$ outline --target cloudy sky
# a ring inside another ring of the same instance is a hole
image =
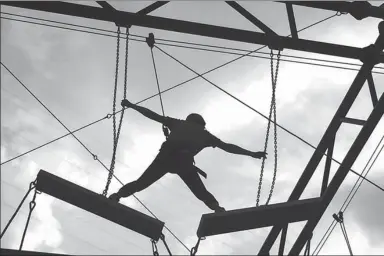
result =
[[[115,38],[1,19],[1,60],[69,129],[74,130],[103,117],[112,110],[116,46]],[[70,254],[152,254],[149,239],[108,221],[41,193],[38,197],[23,249]],[[277,89],[277,122],[313,145],[317,145],[355,76],[355,71],[308,65],[281,61]],[[67,137],[1,166],[1,225],[3,229],[40,169],[47,171],[98,193],[102,193],[108,173],[72,136]],[[164,94],[163,98],[166,115],[184,119],[191,112],[201,113],[206,120],[208,130],[223,140],[256,151],[263,149],[267,121],[201,79],[196,79]],[[1,163],[68,132],[2,67],[1,72]],[[203,182],[226,209],[235,209],[255,206],[261,161],[223,152],[218,149],[206,149],[196,157],[197,165],[207,172],[209,178]],[[195,245],[200,215],[211,211],[202,203],[197,200],[177,176],[169,175],[136,196],[189,248]],[[138,178],[155,156],[164,138],[159,124],[151,121],[133,111],[126,111],[117,154],[115,173],[125,184]],[[345,213],[345,223],[354,254],[384,254],[384,215],[383,192],[364,182]],[[208,74],[206,78],[217,84],[262,113],[268,116],[271,88],[269,59],[243,58],[223,68]],[[358,21],[347,15],[335,17],[300,33],[301,38],[360,47],[364,47],[374,42],[378,35],[377,26],[380,20],[371,18]],[[253,25],[223,2],[172,2],[151,13],[153,15],[258,31]],[[277,178],[272,203],[285,202],[314,151],[311,147],[279,129],[278,134],[279,157]],[[145,43],[130,41],[129,50],[128,99],[137,102],[156,93],[157,89],[149,48]],[[201,243],[199,254],[250,254],[257,253],[270,228],[210,237]],[[75,134],[105,165],[109,166],[112,152],[112,119],[104,120]],[[159,46],[201,74],[238,56],[233,55],[165,46]],[[270,2],[249,2],[240,4],[282,36],[290,34],[284,5]],[[196,75],[155,49],[155,55],[161,89],[167,89]],[[133,27],[130,33],[145,36],[152,31],[157,38],[176,40],[253,50],[261,46],[143,28]],[[338,212],[357,178],[352,172],[347,177],[316,229],[311,248],[315,247],[332,221],[332,214]],[[0,11],[116,31],[115,24],[2,6]],[[1,248],[18,248],[28,212],[26,203],[1,241]],[[334,157],[341,162],[360,129],[356,126],[343,123],[337,136]],[[357,172],[361,172],[384,132],[384,122],[381,120],[353,167]],[[294,6],[298,29],[302,28],[335,13]],[[363,119],[367,118],[372,109],[368,88],[365,84],[348,116]],[[338,225],[323,248],[320,254],[348,254],[348,248]],[[273,163],[273,144],[270,144],[261,201],[265,203],[272,179]],[[323,160],[302,197],[311,198],[320,194]],[[384,158],[381,154],[367,177],[382,187],[384,183]],[[135,12],[152,3],[143,1],[131,2],[109,2],[117,9]],[[340,61],[359,64],[359,61],[285,50],[283,54]],[[173,254],[188,254],[187,249],[168,232],[163,230]],[[290,224],[287,239],[287,249],[291,246],[305,223]],[[140,104],[161,114],[159,97],[155,97]],[[124,199],[121,203],[150,215],[133,197]],[[384,91],[384,80],[382,74],[373,74],[379,97]],[[120,69],[118,104],[122,98],[123,68],[121,64]],[[114,179],[109,192],[114,192],[122,186]],[[159,254],[166,254],[164,246],[159,244]],[[120,61],[124,60],[122,40]],[[8,15],[2,13],[2,17],[24,19]],[[333,163],[332,176],[339,165]],[[98,6],[93,2],[79,2],[83,4]],[[278,252],[275,245],[270,253]],[[270,53],[267,47],[263,52]]]

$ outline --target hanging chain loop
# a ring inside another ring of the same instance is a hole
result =
[[[116,132],[116,105],[117,91],[118,77],[119,63],[120,41],[120,33],[121,35],[120,27],[118,27],[117,45],[116,54],[116,59],[115,82],[114,90],[113,107],[113,112],[112,116],[113,122],[113,153],[107,181],[106,186],[103,192],[103,196],[107,195],[108,191],[114,172],[118,142],[120,135],[124,113],[125,109],[123,108],[120,116],[119,125]],[[126,31],[126,37],[125,58],[125,62],[124,85],[124,99],[126,99],[127,87],[127,83],[128,61],[128,51],[129,33],[129,29],[127,26]],[[111,117],[107,115],[107,119]]]
[[[272,116],[273,114],[274,132],[274,156],[275,160],[274,165],[274,174],[271,189],[269,194],[268,199],[266,204],[268,204],[272,195],[274,187],[277,170],[277,147],[276,112],[276,86],[278,74],[280,58],[280,50],[277,55],[276,73],[274,73],[273,63],[273,59],[274,55],[273,51],[271,48],[270,59],[271,74],[272,88],[272,94],[269,114],[264,146],[264,152],[267,152],[268,142]],[[258,189],[256,202],[256,206],[259,206],[261,191],[263,179],[265,164],[265,158],[262,159],[262,161]]]

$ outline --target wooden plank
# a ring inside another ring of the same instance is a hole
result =
[[[107,198],[92,191],[88,190],[68,181],[42,170],[40,170],[37,176],[37,180],[36,189],[42,192],[92,213],[134,231],[157,241],[160,237],[164,224],[163,222],[121,204],[114,202]]]
[[[314,198],[312,199],[308,199],[281,203],[277,204],[233,210],[219,213],[204,214],[201,219],[197,234],[198,237],[203,237],[241,231],[277,225],[284,225],[290,223],[302,221],[310,219],[314,212],[316,212],[319,206],[320,198]]]
[[[66,254],[61,254],[49,253],[33,251],[28,251],[12,249],[7,249],[1,248],[0,251],[0,255],[34,255],[38,256],[37,255],[47,256],[52,255],[57,256],[61,255],[65,255]]]

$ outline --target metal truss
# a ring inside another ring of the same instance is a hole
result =
[[[326,162],[320,195],[321,203],[319,210],[306,224],[290,251],[288,255],[298,255],[312,235],[313,231],[369,138],[384,113],[384,94],[379,97],[377,96],[372,75],[372,68],[379,63],[384,63],[384,20],[379,25],[379,36],[375,43],[363,48],[354,47],[302,39],[298,37],[293,7],[301,6],[350,14],[356,19],[360,20],[369,17],[384,19],[384,9],[373,6],[367,2],[325,1],[302,1],[279,2],[286,5],[288,22],[291,30],[292,38],[280,36],[239,4],[233,1],[226,1],[228,5],[260,29],[263,33],[238,29],[160,17],[147,15],[167,2],[157,2],[136,13],[121,11],[115,9],[105,2],[98,2],[101,7],[95,7],[65,2],[11,1],[1,1],[2,5],[17,7],[91,19],[112,22],[119,26],[137,26],[196,35],[229,40],[246,43],[266,45],[273,49],[288,49],[360,60],[363,64],[361,68],[345,96],[291,194],[288,201],[299,200],[323,157],[326,156]],[[343,122],[362,126],[361,130],[330,182],[328,182],[335,139],[338,130]],[[368,120],[359,120],[346,116],[366,81],[369,87],[373,108]],[[279,226],[275,225],[270,232],[259,252],[262,256],[268,253],[282,230],[279,251],[279,255],[283,255],[288,226]]]

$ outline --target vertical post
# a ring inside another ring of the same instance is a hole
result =
[[[330,172],[331,165],[333,154],[333,152],[335,140],[336,133],[335,135],[331,140],[330,144],[327,151],[327,155],[324,172],[322,185],[321,192],[321,196],[323,195],[328,185],[329,176]]]
[[[298,34],[296,25],[295,20],[293,9],[293,8],[292,4],[288,2],[287,4],[286,2],[286,6],[288,18],[291,32],[292,38],[297,39],[298,39]]]
[[[376,126],[382,117],[384,113],[384,93],[383,93],[378,103],[370,115],[366,123],[361,130],[347,154],[342,162],[330,184],[323,195],[320,210],[320,212],[316,214],[313,218],[309,220],[300,234],[293,246],[289,254],[290,255],[298,255],[302,249],[308,237],[314,229],[324,213],[345,178],[349,172],[350,169],[366,143]]]

